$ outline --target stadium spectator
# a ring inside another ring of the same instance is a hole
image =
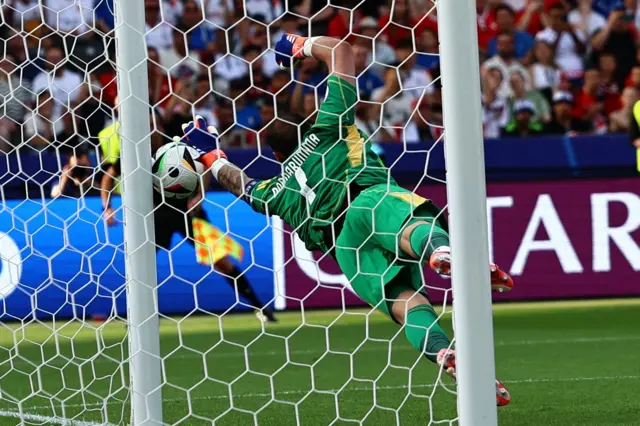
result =
[[[288,71],[280,70],[272,76],[270,83],[269,92],[276,95],[276,104],[289,105],[290,101],[290,96],[291,92],[288,86],[290,82],[290,75]]]
[[[568,21],[573,27],[575,31],[579,31],[589,37],[593,36],[598,31],[606,25],[606,19],[599,13],[593,10],[591,0],[578,0],[577,5],[568,13]]]
[[[616,58],[618,78],[622,80],[628,75],[631,69],[636,63],[637,59],[635,55],[631,55],[630,52],[636,52],[636,33],[633,23],[633,16],[626,15],[622,5],[622,7],[611,12],[607,21],[606,25],[593,35],[592,39],[593,53],[593,62],[597,63],[598,59],[601,54],[613,54]]]
[[[605,110],[605,93],[602,83],[600,71],[596,68],[591,68],[584,72],[584,85],[576,98],[572,113],[576,119],[584,120],[592,123],[592,130],[599,134],[605,133],[607,129]]]
[[[524,8],[516,13],[516,21],[517,23],[516,28],[521,31],[525,31],[532,35],[536,34],[544,29],[543,21],[545,20],[544,9],[544,2],[541,0],[526,0]]]
[[[259,129],[261,126],[260,110],[253,103],[249,102],[247,90],[251,85],[251,83],[248,78],[240,79],[232,80],[229,85],[229,97],[234,101],[235,117],[235,123],[247,129]]]
[[[7,0],[0,8],[4,17],[4,22],[17,31],[30,31],[34,23],[37,25],[41,19],[40,15],[39,0]]]
[[[231,22],[234,16],[235,9],[234,8],[234,0],[204,0],[205,15],[208,22],[219,28],[226,28]]]
[[[83,85],[83,78],[80,74],[67,70],[64,64],[65,60],[63,51],[60,45],[54,44],[47,49],[44,65],[45,70],[35,77],[32,86],[32,91],[37,95],[45,91],[49,91],[52,95],[55,102],[56,112],[56,116],[60,116],[64,113],[63,108],[71,108],[79,100]]]
[[[162,10],[162,14],[164,21],[169,23],[173,25],[177,24],[180,20],[183,14],[184,10],[184,0],[162,0],[161,6]]]
[[[194,0],[186,0],[184,3],[182,19],[182,25],[185,30],[185,34],[188,30],[188,48],[190,53],[194,51],[203,53],[207,52],[212,58],[215,51],[215,39],[216,35],[211,24],[204,20],[203,12],[200,10],[199,3]]]
[[[71,112],[67,112],[62,118],[62,131],[55,135],[56,142],[55,147],[58,154],[62,154],[66,159],[67,162],[61,172],[60,180],[52,186],[50,196],[55,198],[61,195],[68,195],[77,197],[85,194],[88,189],[91,182],[91,174],[92,170],[85,139],[81,137],[74,122],[75,115]]]
[[[498,34],[511,34],[514,45],[514,55],[521,63],[526,64],[530,63],[532,56],[531,51],[534,44],[534,38],[528,33],[515,28],[515,10],[504,4],[496,7],[496,22]],[[497,37],[493,37],[489,42],[487,48],[487,56],[492,57],[498,53],[497,42]]]
[[[563,72],[572,83],[579,86],[581,84],[584,68],[582,57],[586,52],[586,36],[582,31],[574,29],[567,21],[565,6],[558,3],[551,6],[549,12],[549,26],[544,30],[540,32],[536,35],[536,40],[545,42],[552,46],[555,57],[555,61]]]
[[[186,83],[192,82],[199,73],[202,66],[200,60],[200,56],[198,52],[187,47],[187,41],[192,34],[186,26],[180,26],[173,30],[173,42],[171,47],[159,51],[160,64],[165,71],[169,72],[171,76]]]
[[[506,97],[500,94],[500,89],[503,83],[503,74],[496,68],[489,68],[483,73],[482,96],[482,105],[483,133],[485,138],[491,139],[500,137],[502,128],[505,127],[509,119],[509,112]]]
[[[270,23],[274,21],[283,14],[283,6],[281,0],[243,0],[242,5],[248,17],[264,23]]]
[[[94,0],[75,0],[71,2],[68,0],[44,0],[43,9],[46,24],[59,34],[69,34],[80,35],[85,33],[94,27]],[[101,29],[106,33],[108,29]]]
[[[264,72],[264,50],[256,45],[246,45],[242,51],[242,56],[249,66],[251,81],[249,96],[254,100],[258,98],[261,98],[264,93],[268,89],[270,81],[268,77]]]
[[[531,101],[524,99],[526,100],[517,100],[513,106],[513,118],[505,127],[502,131],[502,137],[524,137],[535,136],[541,134],[543,130],[542,125],[534,119],[537,113],[535,105]]]
[[[541,123],[545,123],[551,121],[551,115],[550,106],[546,98],[537,90],[527,90],[525,77],[521,72],[515,71],[510,74],[509,76],[512,93],[509,99],[509,103],[512,121],[516,112],[516,104],[526,101],[531,103],[534,107],[532,110],[533,116],[531,118],[534,122]]]
[[[150,105],[155,108],[163,108],[168,102],[171,96],[177,89],[179,84],[178,80],[165,70],[160,64],[160,57],[158,52],[155,48],[149,47],[147,50],[147,64],[148,80],[150,100]]]
[[[396,141],[401,140],[401,134],[397,131],[404,127],[411,119],[413,111],[412,106],[414,99],[407,90],[401,90],[399,79],[399,70],[389,67],[384,77],[384,86],[374,90],[371,96],[371,100],[375,102],[372,106],[372,110],[371,117],[382,117],[382,121],[379,133],[379,141]]]
[[[192,107],[196,99],[195,96],[195,88],[190,84],[179,84],[176,95],[170,97],[169,101],[164,109],[164,112],[162,116],[164,127],[166,134],[171,136],[182,134],[182,124],[192,120]]]
[[[412,15],[412,4],[411,0],[390,0],[388,12],[382,15],[378,22],[377,29],[382,30],[382,34],[388,43],[393,47],[398,47],[398,43],[412,37],[412,33],[411,28],[413,28],[415,19]]]
[[[160,11],[160,0],[145,0],[145,36],[147,47],[151,47],[159,50],[171,48],[172,43],[172,28],[170,24],[162,19]]]
[[[497,26],[495,18],[495,9],[502,4],[501,0],[476,0],[476,7],[478,30],[478,34],[479,48],[482,53],[486,52],[489,40],[490,40],[497,35]]]
[[[370,44],[365,42],[358,41],[352,45],[356,73],[357,77],[357,86],[361,99],[366,100],[370,99],[372,91],[384,85],[382,78],[373,70],[368,61],[368,57],[370,52]]]
[[[438,40],[435,32],[430,29],[425,29],[421,34],[417,41],[417,57],[416,64],[431,71],[439,67],[439,61],[440,63]]]
[[[605,52],[599,56],[599,67],[602,87],[605,95],[605,112],[607,116],[621,107],[621,92],[623,87],[624,78],[618,79],[620,77],[617,71],[617,62],[615,56],[612,54]]]
[[[198,115],[202,116],[209,124],[217,127],[218,123],[217,117],[215,116],[214,111],[215,106],[214,97],[211,90],[209,78],[208,74],[200,74],[197,78],[195,88],[195,96],[194,94],[195,101],[193,105],[193,115],[194,117]]]
[[[561,72],[555,62],[554,59],[552,46],[544,41],[537,41],[534,50],[534,62],[529,69],[532,80],[533,88],[537,89],[546,97],[548,101],[552,100],[553,91],[559,87],[561,80]]]
[[[323,64],[313,58],[308,58],[297,68],[294,74],[295,80],[304,83],[303,90],[304,93],[312,92],[316,92],[318,96],[324,96],[326,85],[325,81],[326,77],[326,71]]]
[[[220,144],[221,148],[236,147],[240,148],[245,147],[249,147],[255,145],[256,139],[256,133],[249,131],[239,126],[237,121],[234,117],[233,108],[233,103],[224,99],[217,106],[216,111],[216,115],[218,118],[220,137]]]
[[[635,103],[640,99],[640,95],[636,89],[631,87],[628,87],[623,90],[621,98],[621,108],[609,114],[609,131],[613,133],[625,133],[629,130],[632,117],[632,110]]]
[[[40,150],[51,148],[56,135],[63,132],[63,124],[59,114],[58,110],[55,106],[55,100],[49,91],[45,90],[40,93],[37,97],[35,108],[27,112],[24,118],[23,133],[24,142],[33,148]]]
[[[31,101],[31,94],[21,83],[18,73],[15,66],[15,60],[12,56],[7,54],[5,57],[0,59],[0,99],[3,101],[0,105],[0,152],[8,150],[10,145],[17,145],[14,139],[18,136],[16,133],[25,116],[25,110]]]
[[[368,16],[360,19],[358,30],[365,40],[369,40],[371,47],[369,55],[367,59],[367,63],[374,63],[374,67],[379,70],[382,64],[386,65],[394,63],[396,60],[396,55],[394,50],[383,38],[378,36],[379,27],[375,18]]]
[[[405,39],[397,43],[396,53],[398,61],[403,91],[407,91],[415,100],[423,97],[427,100],[433,93],[436,88],[432,85],[433,80],[428,70],[416,65],[417,56],[414,52],[413,45],[411,39]]]
[[[501,75],[501,85],[499,89],[499,95],[504,98],[510,97],[512,91],[510,86],[509,75],[514,72],[518,72],[525,77],[525,83],[527,87],[531,86],[529,74],[526,69],[518,60],[514,58],[514,54],[513,35],[507,31],[498,35],[497,40],[497,50],[498,54],[487,60],[482,65],[482,72],[485,73],[489,70],[497,70]]]
[[[587,133],[591,130],[591,126],[589,122],[577,118],[572,115],[572,110],[574,103],[574,99],[570,92],[560,91],[553,95],[553,102],[554,116],[551,122],[547,123],[544,128],[544,133],[551,135],[564,135],[573,136],[582,133]]]

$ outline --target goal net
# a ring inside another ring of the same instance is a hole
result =
[[[360,98],[355,110],[357,126],[369,135],[392,174],[404,186],[445,206],[442,119],[435,3],[430,0],[350,1],[330,3],[320,0],[119,0],[23,0],[2,0],[0,79],[0,180],[3,205],[0,210],[0,425],[127,425],[132,423],[129,335],[133,327],[128,322],[122,194],[134,187],[121,172],[121,106],[135,96],[123,99],[117,84],[136,85],[116,61],[123,41],[116,42],[118,4],[144,2],[146,59],[137,65],[148,73],[148,99],[135,99],[148,106],[141,116],[150,121],[150,132],[136,145],[139,159],[183,132],[180,127],[198,113],[221,132],[220,145],[252,177],[267,178],[280,174],[280,167],[265,143],[268,124],[285,111],[295,111],[312,122],[326,94],[327,69],[312,59],[293,71],[281,71],[275,63],[272,49],[282,34],[327,35],[349,41],[353,47]],[[162,423],[148,412],[148,424],[191,425],[453,424],[457,418],[455,384],[406,342],[401,327],[359,300],[330,256],[309,252],[293,230],[276,217],[266,218],[204,178],[207,191],[180,204],[156,194],[152,214],[156,227],[143,230],[156,249],[157,285],[149,286],[159,319],[160,354],[146,353],[161,365],[160,386],[152,391],[162,396]],[[450,282],[425,271],[424,282],[443,325],[452,338]],[[423,173],[407,173],[406,162],[425,164]],[[257,307],[244,289],[248,288],[260,303]],[[279,322],[267,320],[270,308]]]

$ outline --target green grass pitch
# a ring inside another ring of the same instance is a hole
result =
[[[163,389],[165,423],[187,425],[228,425],[296,425],[296,414],[300,425],[356,424],[377,425],[411,425],[448,424],[455,415],[455,397],[451,381],[446,376],[437,387],[437,369],[413,350],[395,325],[377,312],[367,318],[365,309],[353,309],[340,316],[340,311],[320,311],[304,313],[296,312],[279,313],[280,323],[266,325],[265,334],[253,316],[245,314],[224,316],[222,331],[217,316],[196,316],[182,320],[165,319],[161,320],[161,342],[166,383]],[[494,324],[498,374],[512,392],[512,405],[499,410],[500,425],[624,426],[640,425],[640,300],[621,300],[495,305]],[[22,327],[10,323],[0,326],[0,426],[26,424],[84,426],[96,424],[129,424],[129,408],[126,389],[128,371],[118,362],[127,356],[125,329],[123,323],[91,324],[50,322]],[[450,317],[444,316],[444,325],[450,330]]]

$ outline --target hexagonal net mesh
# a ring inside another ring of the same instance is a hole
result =
[[[154,191],[154,227],[144,231],[157,250],[157,287],[153,293],[159,324],[160,354],[148,354],[161,364],[162,420],[148,412],[149,424],[177,425],[452,424],[456,417],[454,385],[406,339],[407,330],[362,301],[362,290],[349,280],[364,280],[379,294],[383,282],[410,282],[439,306],[420,344],[426,352],[438,318],[449,331],[449,284],[401,253],[400,234],[412,214],[394,230],[375,230],[353,250],[368,250],[367,242],[378,237],[392,241],[397,249],[379,254],[372,270],[355,257],[350,273],[337,265],[335,251],[315,240],[310,244],[308,223],[320,217],[326,225],[353,226],[334,215],[328,222],[317,207],[295,208],[304,218],[291,221],[284,208],[271,217],[227,192],[206,172],[195,194],[179,200]],[[0,424],[131,425],[130,353],[128,339],[122,195],[128,188],[120,166],[123,125],[118,107],[132,98],[118,98],[118,80],[137,84],[118,67],[114,0],[2,0],[0,83],[0,178],[3,206],[0,212],[0,297],[2,301],[0,336]],[[347,127],[336,121],[331,147],[347,147],[349,161],[361,154],[381,171],[378,155],[403,187],[445,201],[443,184],[442,125],[435,5],[431,0],[350,0],[332,3],[324,0],[144,0],[146,55],[138,67],[147,68],[148,98],[134,100],[149,112],[150,131],[137,145],[137,156],[149,155],[183,131],[181,126],[199,115],[220,131],[219,145],[239,168],[262,183],[287,172],[272,153],[285,138],[274,123],[294,120],[299,131],[321,119],[323,104],[335,98],[327,64],[309,57],[292,70],[281,70],[274,58],[274,47],[285,33],[307,36],[326,36],[349,42],[349,58],[355,69],[354,102],[337,116],[353,115]],[[327,183],[349,186],[342,169],[336,176],[329,149],[315,152],[320,179],[309,187],[304,172],[290,173],[300,196],[311,203],[310,195]],[[414,209],[423,199],[409,192],[393,192],[386,177],[387,192]],[[371,296],[368,301],[384,311],[388,303]],[[354,125],[362,132],[355,143],[348,134]],[[392,224],[397,211],[392,206],[383,219]],[[369,172],[356,166],[353,179]],[[322,199],[327,206],[345,194]],[[419,173],[406,164],[425,164]],[[364,207],[375,214],[377,203]],[[431,211],[438,221],[444,214]]]

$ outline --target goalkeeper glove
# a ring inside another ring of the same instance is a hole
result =
[[[309,45],[307,42],[309,38],[286,33],[285,33],[276,44],[275,49],[275,59],[281,70],[285,70],[290,68],[298,62],[308,56],[310,56],[310,52],[306,52],[305,47]]]
[[[209,169],[217,160],[222,159],[226,160],[226,155],[222,150],[218,149],[219,143],[219,135],[217,129],[213,126],[208,126],[204,118],[198,115],[194,120],[182,125],[184,134],[182,141],[196,150],[201,154],[198,160],[204,164]]]

